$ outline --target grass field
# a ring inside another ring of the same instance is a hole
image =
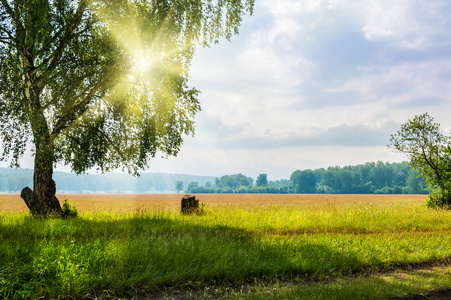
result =
[[[181,195],[59,195],[60,200],[66,198],[77,207],[80,213],[79,218],[68,220],[34,220],[26,213],[26,207],[17,195],[0,195],[0,298],[75,298],[118,297],[131,298],[139,294],[143,298],[208,298],[212,297],[254,299],[384,299],[436,289],[451,288],[451,211],[428,210],[424,205],[426,196],[330,195],[197,195],[207,205],[206,214],[199,216],[182,216],[179,212]]]

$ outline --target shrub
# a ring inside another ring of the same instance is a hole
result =
[[[71,205],[67,199],[64,199],[63,202],[62,209],[62,213],[61,215],[63,219],[65,219],[74,218],[78,216],[78,212],[76,208],[72,203]]]
[[[441,209],[451,209],[451,193],[447,192],[440,191],[436,191],[430,193],[426,201],[426,205],[428,208]]]
[[[206,210],[207,204],[203,203],[200,203],[199,207],[196,213],[199,216],[204,215],[208,212]]]

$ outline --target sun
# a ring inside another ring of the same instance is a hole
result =
[[[161,74],[174,73],[186,74],[188,64],[191,59],[189,55],[185,58],[185,52],[191,53],[192,43],[179,43],[171,38],[170,34],[167,33],[166,20],[162,23],[161,28],[154,28],[155,32],[148,32],[148,28],[144,30],[140,20],[135,17],[122,18],[113,14],[104,7],[99,7],[96,12],[100,18],[104,23],[106,28],[121,50],[126,62],[126,65],[122,72],[118,73],[124,82],[118,85],[125,86],[125,84],[146,84],[147,89],[161,85]],[[130,0],[132,5],[134,0]],[[168,14],[169,18],[173,14]]]
[[[133,76],[142,75],[150,72],[154,63],[151,62],[155,60],[154,49],[153,44],[148,42],[148,37],[144,36],[142,32],[139,30],[140,26],[135,18],[128,18],[127,20],[123,19],[119,22],[113,18],[107,13],[100,8],[97,12],[100,17],[105,23],[111,35],[125,52],[124,54],[129,57],[130,67],[131,67],[129,75]]]
[[[134,60],[134,63],[136,72],[142,73],[146,73],[150,71],[152,68],[153,63],[150,57],[145,55],[137,55]]]

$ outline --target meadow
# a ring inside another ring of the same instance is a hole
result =
[[[58,195],[60,200],[67,199],[76,206],[80,213],[78,218],[66,220],[51,219],[43,220],[31,218],[19,195],[0,195],[0,298],[10,299],[37,298],[65,298],[188,299],[192,298],[289,299],[386,299],[451,287],[451,211],[431,210],[424,206],[426,195],[237,195],[206,194],[197,196],[206,206],[202,215],[184,216],[180,214],[180,195]]]

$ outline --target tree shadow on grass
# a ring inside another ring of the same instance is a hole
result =
[[[255,280],[283,278],[306,280],[318,280],[328,277],[347,274],[363,267],[353,253],[343,253],[326,246],[317,244],[301,236],[296,243],[289,243],[284,240],[250,232],[244,229],[219,225],[206,225],[190,221],[198,216],[176,218],[160,215],[137,214],[126,218],[117,218],[106,215],[93,220],[82,218],[67,220],[37,220],[29,218],[12,225],[1,225],[0,230],[1,250],[0,279],[7,283],[3,290],[15,293],[31,290],[33,297],[54,297],[58,296],[83,297],[100,293],[120,294],[151,291],[169,287],[198,288],[207,285],[232,285],[248,283]]]
[[[390,272],[383,275],[374,275],[351,278],[344,278],[327,283],[320,283],[308,285],[302,285],[280,291],[275,299],[377,299],[391,299],[395,300],[410,299],[451,299],[449,287],[451,283],[451,274],[433,274],[429,269],[427,273],[422,270],[410,270],[409,272],[403,271]],[[441,283],[438,283],[438,278],[440,278]],[[442,277],[446,276],[447,280]],[[430,284],[435,282],[437,284]]]

